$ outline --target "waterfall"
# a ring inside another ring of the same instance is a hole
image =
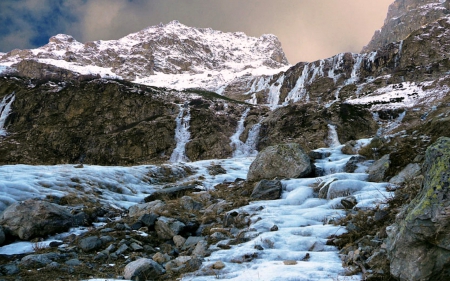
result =
[[[239,121],[238,120],[238,125],[235,133],[231,136],[230,140],[231,140],[230,144],[234,152],[233,151],[233,156],[237,153],[235,152],[242,150],[242,146],[244,146],[244,144],[239,138],[240,136],[243,132],[245,128],[244,125],[245,120],[250,110],[250,108],[247,108],[242,115]]]
[[[345,85],[355,84],[356,83],[358,78],[359,78],[359,74],[364,55],[356,54],[356,60],[353,66],[351,76],[345,83]]]
[[[395,59],[395,67],[397,67],[400,61],[402,54],[403,45],[404,41],[402,39],[399,44],[399,47],[397,55]]]
[[[244,144],[239,138],[243,132],[245,128],[244,127],[244,123],[247,116],[250,110],[249,107],[243,114],[240,119],[235,133],[231,138],[231,142],[230,144],[233,149],[233,158],[245,157],[254,156],[257,154],[257,148],[259,135],[261,126],[260,122],[252,126],[248,133],[247,139]]]
[[[11,106],[15,99],[15,94],[13,91],[13,93],[4,97],[0,103],[0,136],[6,136],[6,131],[5,124],[6,120],[9,115],[11,111]]]
[[[175,136],[176,146],[170,158],[170,162],[176,163],[177,162],[185,162],[189,161],[185,153],[185,145],[189,142],[190,138],[189,126],[190,117],[190,113],[189,108],[187,104],[183,105],[179,105],[180,111],[176,119],[176,123]]]
[[[296,102],[300,100],[305,96],[306,92],[305,85],[308,78],[309,72],[309,64],[306,64],[303,69],[301,76],[298,79],[295,86],[288,94],[283,105],[287,105],[290,101]]]
[[[328,124],[329,131],[328,140],[329,147],[333,148],[334,147],[340,146],[341,144],[339,141],[338,136],[335,125]]]
[[[283,84],[285,76],[284,77],[284,73],[275,83],[270,86],[268,95],[267,102],[269,106],[272,110],[277,108],[278,106],[280,95],[280,90]]]

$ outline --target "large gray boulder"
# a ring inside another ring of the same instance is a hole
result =
[[[10,205],[0,216],[0,225],[2,225],[6,233],[24,240],[29,240],[36,237],[41,237],[66,231],[72,226],[72,216],[66,208],[55,204],[39,200],[31,199]]]
[[[247,180],[252,181],[256,181],[264,179],[272,179],[277,177],[282,178],[297,178],[306,176],[311,173],[312,168],[311,167],[310,159],[300,146],[299,144],[293,143],[286,144],[282,144],[268,147],[259,153],[251,165],[247,176]]]
[[[150,259],[144,258],[139,259],[129,263],[125,266],[124,273],[124,278],[127,280],[147,280],[152,279],[164,273],[165,271],[161,265],[154,261]]]
[[[415,163],[411,163],[406,166],[399,174],[393,177],[388,181],[393,184],[400,185],[405,182],[412,179],[420,174],[421,168],[420,164]]]
[[[396,222],[388,230],[388,255],[390,259],[390,269],[393,276],[401,280],[450,280],[450,138],[441,137],[427,149],[423,169],[425,176],[422,189],[418,195],[397,217]]]
[[[159,238],[164,239],[171,239],[176,235],[177,235],[185,228],[185,224],[175,219],[166,217],[159,217],[157,221],[155,223],[155,230]]]
[[[390,166],[390,156],[388,153],[381,158],[373,163],[366,172],[369,174],[368,179],[368,181],[373,182],[381,182],[383,181]]]

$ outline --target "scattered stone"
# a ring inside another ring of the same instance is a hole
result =
[[[358,153],[358,152],[355,146],[357,145],[357,142],[354,140],[350,140],[352,141],[348,141],[341,149],[341,152],[348,155],[353,155]]]
[[[69,259],[71,260],[67,260],[65,263],[66,265],[71,266],[78,266],[82,264],[82,262],[80,260],[76,259]]]
[[[103,241],[99,238],[96,236],[89,236],[91,237],[87,237],[80,240],[78,244],[79,248],[85,252],[89,252],[94,251],[100,249],[103,245]]]
[[[279,229],[277,225],[275,225],[271,227],[270,230],[271,231],[278,231]]]
[[[0,223],[6,232],[23,240],[29,240],[36,237],[44,237],[48,235],[59,233],[66,231],[72,226],[72,216],[66,208],[52,203],[34,199],[29,199],[25,201],[12,204],[3,211],[0,216]]]
[[[308,156],[298,144],[294,143],[289,143],[287,144],[282,144],[274,146],[266,147],[263,151],[259,152],[256,158],[250,166],[247,178],[248,181],[256,181],[264,179],[272,179],[277,177],[282,178],[297,178],[306,176],[310,174],[312,170],[310,160]]]
[[[293,260],[285,260],[283,261],[284,265],[296,265],[297,263],[297,261]]]
[[[165,271],[159,264],[154,261],[150,259],[145,258],[141,258],[126,265],[124,271],[124,278],[130,280],[146,280],[150,276],[157,276],[162,275]]]
[[[8,264],[0,265],[0,276],[2,273],[7,276],[18,274],[20,271],[20,270],[16,263],[10,263]]]
[[[254,200],[275,200],[280,198],[282,191],[282,186],[281,181],[277,180],[261,180],[255,187],[250,197]]]
[[[324,159],[330,156],[332,154],[329,152],[319,151],[315,151],[313,150],[309,152],[308,155],[311,159]]]
[[[170,258],[167,254],[163,254],[160,252],[158,252],[152,256],[152,259],[156,262],[160,264],[162,264],[170,260]]]
[[[82,164],[77,164],[79,165],[75,165],[74,168],[84,168],[84,165]]]
[[[208,173],[213,176],[221,174],[226,174],[227,171],[221,166],[219,165],[212,165],[208,167],[207,166]]]
[[[318,197],[322,199],[327,199],[328,191],[331,183],[332,183],[338,180],[337,178],[333,178],[333,179],[321,182],[318,187],[319,188],[319,192]]]
[[[201,203],[194,200],[189,196],[183,196],[179,201],[180,205],[186,210],[190,211],[194,210],[198,210],[202,209],[203,205]]]
[[[220,270],[224,268],[225,268],[226,265],[221,261],[219,261],[215,262],[212,266],[212,269]]]
[[[126,244],[122,244],[118,249],[119,250],[115,251],[115,254],[118,256],[124,253],[128,250],[129,250],[129,248]]]
[[[205,239],[204,238],[199,236],[189,236],[185,242],[182,248],[182,250],[185,250],[192,247],[192,248],[196,246],[198,242],[199,242]]]
[[[256,245],[255,244],[254,249],[258,250],[262,250],[261,251],[265,249],[260,245]]]
[[[144,248],[140,245],[134,242],[130,244],[130,248],[131,247],[133,251],[142,251]]]
[[[195,248],[192,253],[192,256],[199,257],[204,257],[208,255],[209,255],[208,247],[208,243],[204,240],[202,240],[198,242]]]
[[[186,241],[187,240],[183,237],[179,235],[175,235],[173,238],[174,243],[177,248],[181,248],[183,246]]]
[[[144,224],[145,226],[149,227],[153,227],[158,216],[154,214],[142,214],[144,215],[140,216],[138,220]]]

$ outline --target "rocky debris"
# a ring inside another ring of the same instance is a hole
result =
[[[400,185],[406,181],[411,180],[415,177],[419,175],[421,171],[421,166],[417,163],[411,163],[406,166],[399,174],[393,177],[389,180],[389,183]]]
[[[17,237],[23,240],[29,240],[36,237],[44,237],[49,235],[66,231],[72,226],[72,216],[67,208],[51,203],[40,200],[29,199],[25,201],[12,204],[0,214],[0,224],[4,229],[7,234]]]
[[[257,183],[250,197],[251,199],[256,200],[275,200],[280,198],[282,191],[282,186],[281,181],[277,180],[261,180],[261,181]]]
[[[137,260],[129,263],[125,266],[124,273],[124,278],[131,280],[145,280],[151,277],[157,277],[165,272],[163,268],[159,264],[154,261],[150,259],[145,258],[141,258]]]
[[[382,182],[384,179],[386,175],[385,175],[389,168],[390,164],[390,155],[385,155],[373,163],[369,168],[367,172],[369,175],[368,180],[372,182]]]
[[[202,190],[195,185],[189,185],[185,186],[177,186],[165,188],[157,191],[148,196],[144,199],[145,202],[149,202],[162,199],[173,199],[181,197],[189,193],[196,192],[198,192]]]
[[[59,254],[53,253],[48,253],[44,254],[28,255],[21,259],[20,266],[21,266],[28,269],[31,268],[38,268],[43,267],[61,258]]]
[[[167,204],[160,200],[156,200],[147,203],[137,204],[130,207],[128,211],[129,211],[128,215],[133,218],[137,218],[150,214],[150,215],[155,214],[159,214],[161,211],[166,205]]]
[[[416,198],[398,215],[395,223],[388,230],[388,255],[391,262],[390,269],[392,275],[401,280],[444,280],[449,278],[450,236],[449,223],[450,219],[448,209],[450,194],[449,184],[450,180],[450,138],[441,137],[427,149],[423,167],[425,178],[422,189]],[[417,262],[420,258],[421,264]]]
[[[265,179],[272,179],[277,177],[282,178],[297,178],[306,176],[310,174],[312,170],[310,160],[308,156],[298,144],[292,143],[287,144],[283,144],[265,148],[263,151],[259,152],[255,160],[251,163],[247,177],[247,181],[255,181]]]
[[[207,166],[208,172],[209,174],[214,176],[217,175],[222,174],[226,174],[226,171],[222,166],[218,165],[212,165],[208,167]]]

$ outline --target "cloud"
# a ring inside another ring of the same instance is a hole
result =
[[[302,61],[310,61],[331,56],[344,51],[358,52],[369,41],[375,30],[380,28],[386,15],[388,6],[394,0],[304,0],[300,1],[284,0],[228,0],[224,1],[198,0],[37,0],[15,1],[11,0],[0,0],[0,51],[8,51],[12,48],[26,48],[35,47],[45,44],[50,36],[60,33],[70,34],[82,42],[97,40],[118,39],[130,33],[138,31],[146,27],[175,20],[187,25],[197,27],[208,27],[224,31],[242,31],[251,36],[259,36],[266,33],[271,33],[278,36],[291,63]]]

